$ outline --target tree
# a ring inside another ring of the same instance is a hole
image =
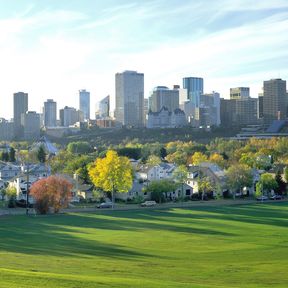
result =
[[[91,152],[91,147],[89,143],[84,141],[80,141],[76,142],[72,142],[68,144],[67,149],[68,152],[76,154],[86,154],[90,152]]]
[[[6,195],[8,198],[8,208],[12,208],[16,207],[16,200],[17,192],[16,188],[12,186],[8,186],[6,189]]]
[[[37,153],[37,158],[40,163],[45,163],[46,159],[46,152],[43,146],[41,145],[38,150]]]
[[[213,153],[209,158],[209,161],[216,164],[222,168],[224,167],[225,163],[225,161],[222,155],[217,153]]]
[[[89,171],[89,175],[91,179],[93,184],[98,188],[100,188],[104,191],[112,193],[112,209],[114,205],[114,193],[117,192],[123,193],[127,192],[131,189],[133,181],[133,173],[132,166],[128,158],[122,156],[118,156],[117,152],[112,150],[108,150],[105,158],[99,158],[90,166]]]
[[[260,182],[262,185],[264,193],[267,194],[272,190],[273,190],[277,189],[278,185],[273,175],[268,173],[265,173],[260,176]]]
[[[281,195],[285,193],[286,191],[286,183],[284,182],[280,171],[278,170],[275,176],[275,180],[276,180],[278,186],[277,186],[276,190],[277,194]]]
[[[16,153],[14,148],[12,146],[9,150],[9,162],[15,162],[16,160],[15,155]]]
[[[191,163],[194,165],[198,165],[203,162],[207,162],[208,161],[208,157],[204,154],[200,152],[196,152],[192,155],[191,159]]]
[[[235,200],[235,194],[236,190],[240,190],[241,194],[244,187],[251,187],[253,183],[253,178],[251,170],[247,165],[241,164],[237,164],[230,167],[229,168],[226,173],[227,179],[228,188],[232,190],[233,192],[233,197]]]
[[[0,190],[1,200],[4,201],[6,194],[6,189],[2,188]]]
[[[9,160],[9,153],[5,151],[6,152],[2,152],[1,156],[1,160],[5,162],[8,162]]]
[[[161,147],[160,150],[160,155],[161,159],[165,159],[166,155],[167,157],[167,152],[165,147]]]
[[[181,197],[183,200],[184,196],[184,192],[183,189],[184,185],[187,180],[188,176],[188,171],[186,166],[184,165],[179,165],[173,172],[173,179],[174,179],[176,183],[181,184]]]
[[[256,185],[256,187],[255,196],[258,197],[262,196],[263,192],[263,187],[261,182],[257,182]]]
[[[160,164],[161,162],[161,161],[160,157],[159,157],[155,155],[150,155],[148,158],[148,159],[146,163],[149,165],[155,166]]]
[[[54,213],[58,213],[61,208],[65,208],[68,204],[71,197],[71,190],[73,185],[66,179],[58,176],[49,176],[49,177],[41,179],[36,182],[31,186],[30,190],[30,194],[35,200],[35,209],[41,214],[48,214],[49,208],[53,208]]]
[[[209,178],[207,177],[201,177],[203,178],[199,178],[198,183],[198,189],[201,194],[202,201],[203,201],[205,196],[206,196],[206,193],[212,191],[213,189],[212,183],[211,182]]]
[[[151,199],[159,203],[161,203],[165,201],[165,193],[174,191],[176,188],[176,186],[174,182],[170,180],[164,179],[163,180],[159,180],[151,181],[148,186],[144,188],[144,192],[150,192],[151,194]]]

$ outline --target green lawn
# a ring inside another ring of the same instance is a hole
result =
[[[0,216],[0,287],[10,288],[33,287],[41,288],[82,287],[195,287],[287,287],[288,279],[288,203],[272,203],[261,203],[243,206],[205,207],[186,209],[123,211],[100,211],[96,214],[88,213],[78,213],[66,215],[46,216]]]

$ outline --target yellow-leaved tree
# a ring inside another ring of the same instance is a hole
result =
[[[112,196],[112,209],[114,205],[114,196],[115,192],[119,192],[123,193],[127,192],[131,189],[133,181],[133,171],[132,166],[128,158],[123,156],[119,156],[116,151],[112,150],[108,150],[105,158],[98,158],[94,163],[89,169],[89,175],[94,185],[102,190],[111,192]]]

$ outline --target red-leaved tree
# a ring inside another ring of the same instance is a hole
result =
[[[71,190],[73,186],[71,183],[64,178],[57,176],[49,176],[49,177],[39,180],[33,184],[30,189],[30,193],[35,200],[35,208],[39,214],[46,214],[49,210],[49,208],[53,208],[55,214],[61,209],[67,207],[68,204],[71,197]]]

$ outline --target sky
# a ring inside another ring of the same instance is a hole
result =
[[[250,87],[252,97],[257,97],[265,80],[276,78],[288,79],[288,0],[144,0],[80,0],[0,0],[0,116],[9,119],[13,114],[13,93],[20,91],[29,93],[29,110],[40,112],[45,99],[55,99],[58,109],[68,106],[79,108],[78,90],[85,89],[91,92],[91,115],[93,119],[96,103],[107,95],[111,95],[113,102],[115,97],[115,73],[127,70],[134,70],[145,74],[145,97],[147,98],[155,86],[166,86],[171,87],[175,84],[182,85],[182,77],[204,77],[204,92],[218,91],[224,99],[229,97],[229,88],[241,86]]]

